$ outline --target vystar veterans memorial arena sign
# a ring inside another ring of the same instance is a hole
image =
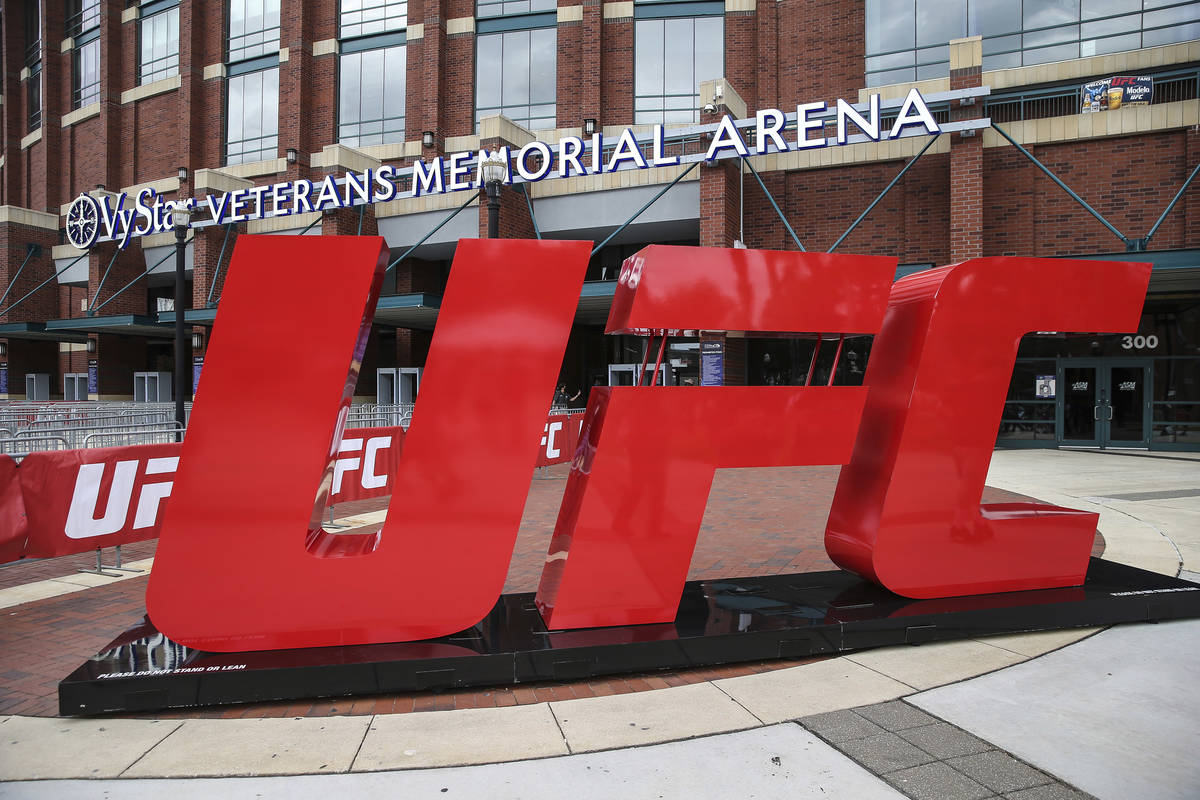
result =
[[[125,192],[94,197],[84,192],[68,208],[66,231],[69,243],[84,251],[99,241],[116,241],[124,249],[134,238],[173,230],[176,209],[181,205],[190,211],[189,227],[228,224],[386,202],[401,196],[400,178],[411,178],[407,197],[475,190],[483,186],[483,163],[497,159],[505,165],[505,183],[597,175],[623,170],[677,166],[688,157],[666,154],[667,136],[662,125],[654,125],[648,135],[626,127],[611,148],[600,131],[587,138],[564,136],[553,145],[537,139],[517,149],[502,147],[493,152],[484,149],[463,151],[416,162],[410,167],[384,166],[346,174],[341,180],[330,175],[319,181],[300,179],[178,200],[165,200],[154,188],[144,188],[131,197]],[[726,114],[713,126],[700,126],[712,138],[702,159],[740,158],[920,135],[936,135],[942,132],[922,95],[914,88],[903,100],[889,128],[882,120],[880,95],[872,94],[866,103],[854,105],[840,98],[832,105],[816,101],[798,105],[793,117],[776,108],[758,111],[752,120],[738,121]],[[837,127],[834,136],[822,135],[830,121]]]

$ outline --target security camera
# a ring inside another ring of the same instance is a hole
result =
[[[708,102],[702,107],[702,111],[706,113],[715,113],[716,107],[712,102]]]

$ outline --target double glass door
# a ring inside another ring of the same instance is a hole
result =
[[[1149,394],[1150,364],[1144,360],[1118,360],[1064,359],[1060,364],[1059,384],[1061,401],[1059,427],[1064,445],[1103,447],[1149,447],[1150,401]]]

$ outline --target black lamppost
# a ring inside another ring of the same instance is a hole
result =
[[[183,430],[186,426],[185,399],[187,392],[187,373],[185,361],[185,331],[184,308],[185,273],[185,241],[190,220],[190,209],[181,202],[172,211],[176,243],[175,286],[174,297],[175,319],[174,345],[175,357],[175,419],[179,423],[180,431],[177,435],[179,442],[183,437]]]
[[[498,224],[500,205],[500,193],[502,183],[507,176],[507,164],[502,160],[494,156],[481,164],[481,171],[488,199],[488,239],[499,238]]]

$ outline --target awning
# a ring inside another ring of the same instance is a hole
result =
[[[46,323],[36,322],[15,322],[0,324],[0,338],[6,338],[12,340],[43,340],[65,342],[82,343],[87,341],[87,334],[68,331],[46,331]]]
[[[382,296],[379,300],[374,320],[375,324],[409,329],[432,330],[436,322],[442,298],[440,294],[414,293],[411,294]]]
[[[47,332],[97,333],[162,338],[170,338],[173,334],[172,327],[158,322],[156,318],[146,315],[115,315],[52,320],[48,321],[45,325]]]
[[[211,327],[215,319],[217,308],[203,308],[201,309],[187,309],[184,313],[184,323],[189,326],[202,326]],[[175,319],[175,311],[164,311],[158,313],[158,323],[174,327]]]

